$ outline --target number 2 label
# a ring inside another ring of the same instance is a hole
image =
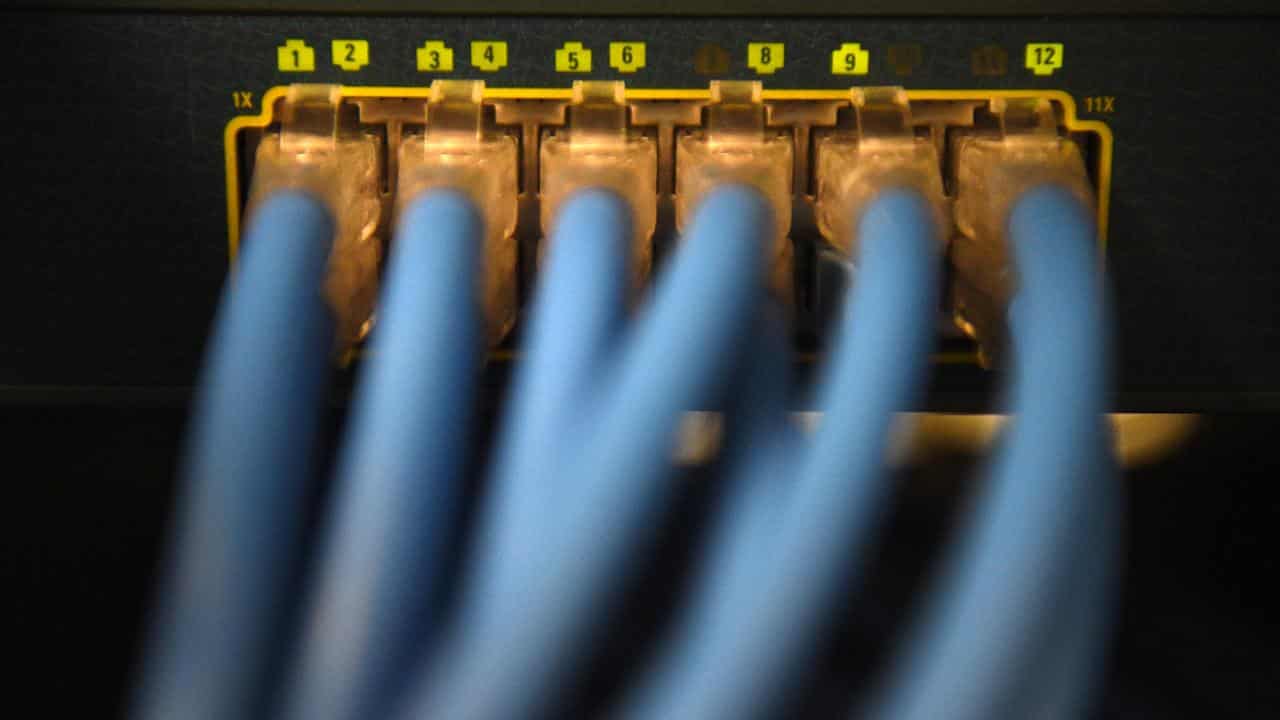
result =
[[[369,64],[369,44],[367,40],[353,39],[334,39],[331,45],[333,64],[345,71],[358,71]]]

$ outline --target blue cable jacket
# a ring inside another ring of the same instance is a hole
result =
[[[230,291],[224,293],[196,400],[181,481],[182,492],[176,526],[176,540],[134,708],[135,718],[250,718],[261,710],[268,670],[289,606],[288,585],[299,559],[304,495],[312,478],[317,429],[332,357],[333,321],[321,295],[334,226],[322,204],[309,196],[286,192],[265,202],[250,221]]]
[[[369,357],[358,386],[345,443],[337,465],[337,481],[323,552],[313,587],[284,716],[301,720],[351,720],[383,716],[413,657],[423,649],[440,617],[438,602],[458,516],[481,342],[477,304],[483,222],[467,197],[452,191],[434,191],[410,203],[402,214],[393,247]]]
[[[1106,598],[1074,595],[1075,608],[1058,607],[1060,597],[1073,597],[1072,586],[1101,572],[1076,559],[1084,555],[1109,556],[1114,548],[1114,522],[1096,523],[1109,509],[1115,481],[1103,419],[1108,394],[1108,336],[1093,220],[1088,210],[1063,189],[1047,185],[1029,192],[1016,202],[1009,219],[1009,233],[1021,285],[1010,312],[1014,343],[1013,405],[1017,414],[965,531],[914,634],[872,708],[873,717],[902,719],[1030,717],[1029,711],[1064,717],[1079,707],[1089,683],[1078,675],[1092,672],[1088,660],[1100,653],[1100,644],[1080,643],[1055,680],[1044,681],[1044,640],[1058,624],[1075,614],[1080,632],[1097,632],[1105,610],[1088,610],[1089,602],[1106,602]],[[1058,707],[1044,707],[1049,697]]]
[[[672,269],[660,279],[654,298],[624,342],[616,363],[600,374],[591,403],[584,403],[570,428],[580,434],[565,445],[574,452],[548,469],[564,489],[564,501],[549,520],[553,531],[535,573],[524,584],[518,612],[479,618],[459,631],[460,645],[433,668],[437,673],[407,707],[410,717],[469,718],[534,718],[544,714],[580,661],[633,555],[644,544],[669,493],[669,464],[657,459],[669,457],[681,412],[710,403],[731,368],[763,300],[769,208],[753,190],[728,186],[711,194],[700,208]]]
[[[535,559],[567,490],[561,477],[553,471],[560,456],[573,453],[578,435],[567,431],[589,401],[625,319],[632,223],[628,204],[610,191],[590,190],[572,196],[561,208],[552,233],[546,272],[538,288],[522,361],[511,394],[511,406],[503,422],[497,446],[504,449],[492,470],[493,484],[480,519],[477,557],[473,564],[477,575],[466,582],[473,588],[462,609],[468,616],[505,612],[493,604],[506,602],[518,609],[522,599],[496,583],[519,583],[528,568],[537,566]]]
[[[817,392],[825,415],[811,446],[799,452],[800,473],[793,483],[781,466],[771,481],[789,486],[775,508],[777,529],[770,547],[758,552],[750,592],[719,578],[706,582],[725,585],[711,608],[694,614],[703,621],[683,625],[692,637],[676,641],[677,652],[631,700],[624,713],[631,718],[749,718],[770,714],[795,679],[794,673],[808,657],[846,580],[856,569],[887,489],[886,446],[893,412],[907,408],[918,391],[926,367],[937,297],[938,231],[926,202],[914,192],[889,190],[869,206],[859,223],[863,244],[859,278],[842,321],[840,342]],[[740,531],[741,542],[763,543]],[[765,456],[757,461],[767,468],[774,461]]]

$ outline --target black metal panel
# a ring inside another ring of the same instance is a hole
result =
[[[473,38],[507,40],[511,67],[482,77],[498,86],[566,86],[576,78],[620,78],[637,87],[704,87],[709,79],[693,72],[692,53],[705,42],[719,43],[731,53],[730,78],[754,78],[744,61],[747,41],[785,42],[786,66],[765,79],[766,87],[833,88],[856,84],[902,84],[912,88],[1061,88],[1078,97],[1114,96],[1114,113],[1089,115],[1109,122],[1116,138],[1109,258],[1122,350],[1120,370],[1125,407],[1280,404],[1280,202],[1280,138],[1272,129],[1280,108],[1270,75],[1280,59],[1274,20],[1145,19],[935,20],[875,19],[437,18],[144,14],[14,13],[0,18],[7,30],[9,66],[0,83],[8,109],[0,147],[8,178],[8,240],[0,271],[6,333],[0,343],[0,383],[28,393],[33,386],[168,387],[189,384],[227,265],[222,130],[235,113],[233,94],[301,80],[370,85],[424,85],[435,76],[415,71],[413,50],[427,39],[445,40],[457,51],[455,77],[471,77],[465,43]],[[1051,76],[1038,77],[1021,67],[1021,48],[1031,41],[1062,42],[1067,62]],[[829,53],[842,42],[859,42],[873,53],[870,74],[850,79],[829,74]],[[614,75],[605,61],[609,40],[645,40],[649,66],[633,76]],[[336,38],[363,38],[371,42],[371,65],[358,72],[343,72],[330,63],[328,42]],[[279,73],[274,49],[287,38],[303,38],[317,50],[315,73]],[[576,39],[596,52],[595,72],[585,76],[554,73],[553,49]],[[982,44],[999,44],[1010,54],[1009,72],[1001,77],[974,77],[969,53]],[[896,76],[884,58],[889,44],[919,43],[924,61],[908,77]],[[985,383],[976,370],[944,369],[939,388],[956,393]]]

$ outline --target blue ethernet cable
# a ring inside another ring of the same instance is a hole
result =
[[[492,466],[492,485],[480,516],[471,576],[462,581],[471,588],[462,605],[467,616],[505,612],[489,604],[507,600],[520,604],[519,595],[493,583],[520,583],[523,568],[537,564],[531,553],[543,540],[569,490],[559,478],[556,459],[570,454],[581,441],[581,432],[573,427],[598,384],[598,377],[612,356],[610,351],[624,326],[629,279],[628,264],[632,226],[628,204],[613,192],[592,189],[573,196],[561,209],[551,234],[545,274],[537,289],[520,367],[514,380],[509,409],[502,419],[498,447],[505,448]]]
[[[334,495],[317,574],[303,616],[302,638],[288,682],[283,717],[310,720],[351,720],[384,716],[412,660],[428,644],[441,616],[439,605],[457,520],[482,339],[477,305],[483,221],[467,197],[453,191],[433,191],[408,203],[399,220],[368,358],[363,367],[336,472]]]
[[[715,548],[692,609],[651,675],[625,700],[622,715],[629,718],[743,718],[768,716],[795,680],[793,672],[814,648],[841,589],[857,570],[888,490],[886,451],[893,413],[907,409],[920,391],[930,347],[937,295],[938,230],[925,200],[910,190],[888,190],[872,202],[859,222],[862,245],[859,278],[842,319],[840,339],[816,392],[824,417],[811,444],[796,443],[780,451],[799,473],[793,482],[770,455],[772,429],[743,443],[760,451],[742,464],[748,475],[774,466],[774,476],[747,485],[738,492],[772,493],[778,499],[754,504],[772,509],[774,517],[763,521],[750,511],[732,512],[724,518],[723,546]]]
[[[682,411],[727,399],[726,465],[731,486],[691,601],[668,645],[621,708],[627,717],[755,717],[777,710],[849,578],[857,574],[887,490],[885,456],[892,416],[919,393],[936,305],[936,228],[922,199],[907,191],[887,191],[860,220],[862,273],[842,322],[839,343],[816,391],[823,424],[808,442],[787,423],[786,342],[762,291],[768,208],[752,190],[726,187],[709,198],[650,304],[626,330],[626,205],[606,192],[587,192],[569,201],[558,224],[524,363],[499,441],[492,496],[465,583],[461,613],[446,619],[435,605],[461,483],[480,340],[473,301],[481,220],[469,201],[446,191],[413,202],[400,223],[370,360],[360,380],[298,643],[289,643],[289,580],[300,566],[300,523],[332,341],[332,322],[321,296],[332,224],[320,203],[291,193],[267,202],[250,222],[233,292],[225,296],[193,421],[175,555],[135,709],[138,717],[261,717],[280,645],[299,652],[285,672],[284,715],[333,718],[385,716],[395,707],[409,717],[496,718],[544,716],[583,660],[623,577],[667,503],[672,438]],[[1015,363],[1012,399],[1017,418],[922,618],[870,705],[858,709],[879,718],[1076,717],[1088,699],[1109,621],[1117,529],[1114,471],[1104,425],[1109,347],[1090,216],[1068,193],[1048,186],[1028,193],[1015,206],[1008,225],[1022,285],[1010,311]]]
[[[224,294],[196,399],[183,466],[174,545],[151,631],[142,681],[134,701],[134,717],[148,719],[254,717],[260,713],[268,688],[264,687],[289,607],[289,582],[301,557],[303,505],[313,469],[318,425],[330,371],[333,346],[333,320],[322,293],[334,226],[325,206],[310,196],[286,192],[264,203],[249,222],[230,291]]]
[[[1020,286],[1010,309],[1013,350],[1012,406],[1016,415],[960,539],[917,626],[868,711],[871,717],[898,720],[934,718],[1079,717],[1084,712],[1103,649],[1116,545],[1116,480],[1103,417],[1108,396],[1109,339],[1102,283],[1097,267],[1095,226],[1088,209],[1061,187],[1045,186],[1029,191],[1016,201],[1007,223]]]
[[[423,686],[405,707],[403,717],[480,718],[538,717],[547,711],[585,652],[637,548],[644,545],[670,492],[668,458],[682,411],[714,402],[751,330],[764,296],[766,231],[770,226],[768,206],[756,192],[742,187],[724,187],[711,194],[700,207],[673,266],[660,278],[650,305],[620,341],[617,355],[600,370],[564,431],[575,433],[540,475],[556,488],[557,505],[536,554],[520,572],[518,606],[498,604],[504,612],[468,613],[443,656],[428,667]],[[487,587],[511,587],[500,579]]]

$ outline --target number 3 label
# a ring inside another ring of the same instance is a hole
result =
[[[421,72],[451,72],[453,68],[454,53],[443,41],[428,41],[421,48],[416,49],[417,70]]]

